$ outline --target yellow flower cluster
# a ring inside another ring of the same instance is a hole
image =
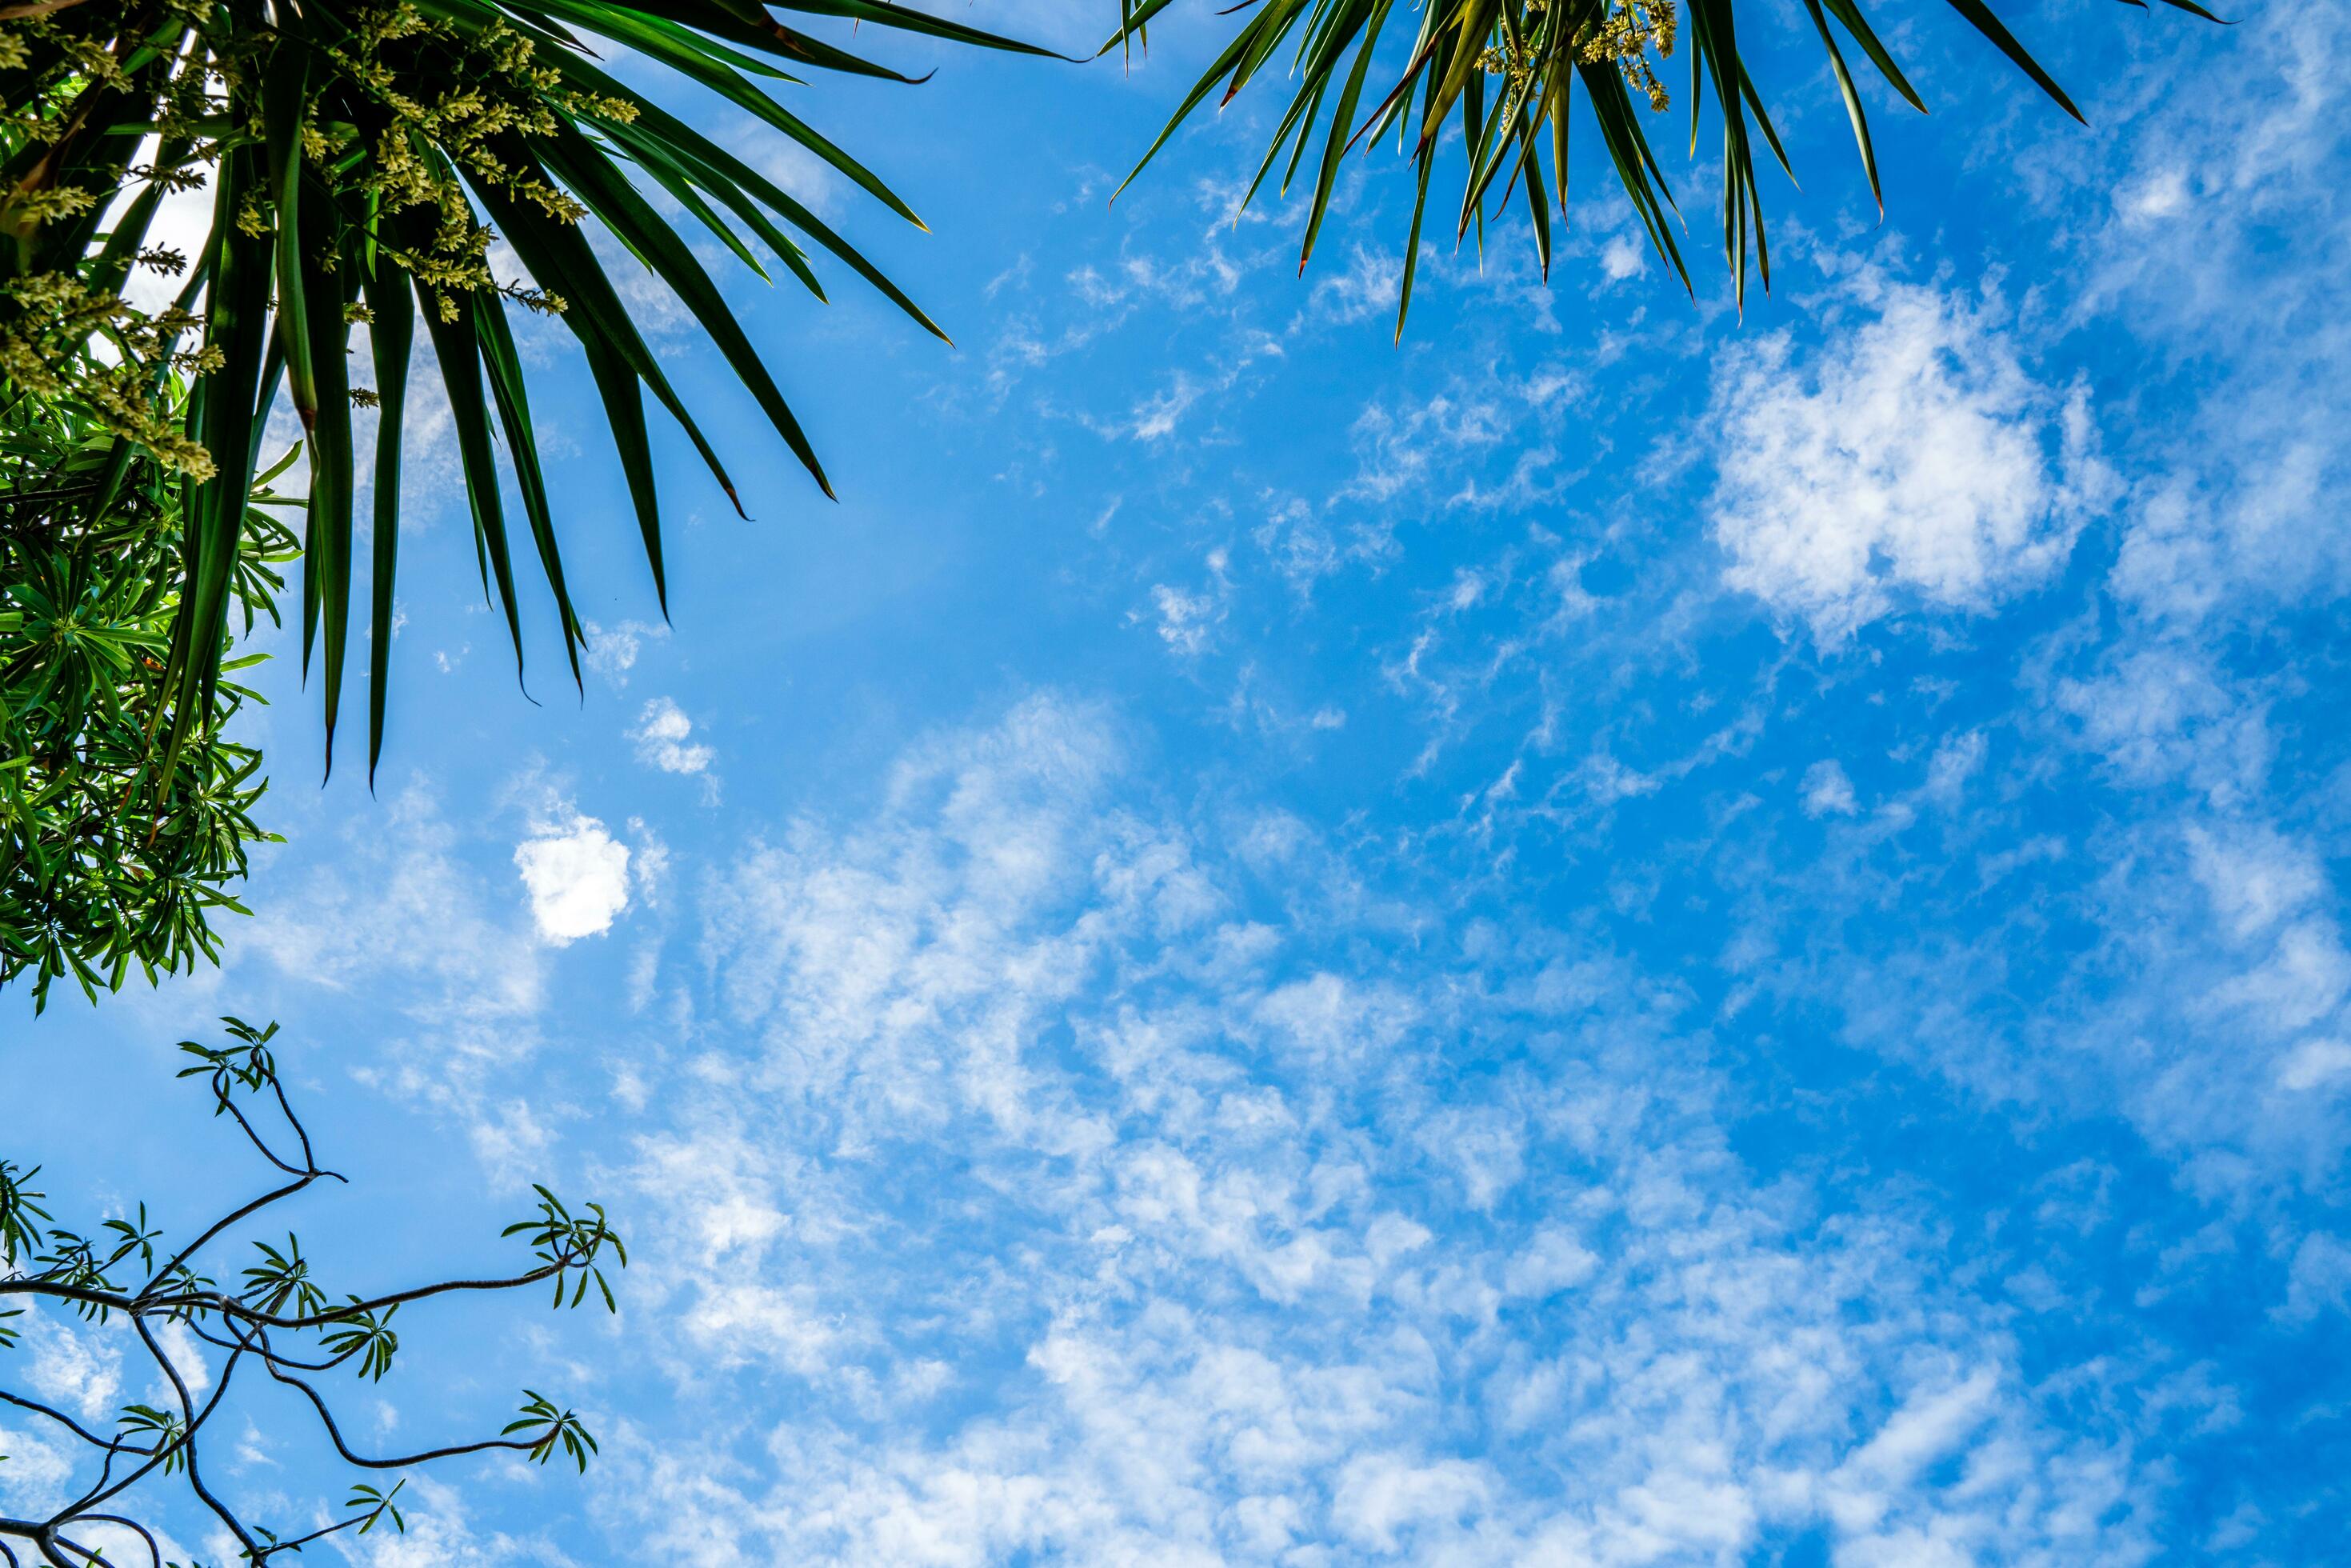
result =
[[[149,318],[110,292],[91,288],[71,274],[47,273],[16,278],[0,289],[16,308],[0,332],[0,376],[32,396],[51,400],[77,398],[95,412],[108,431],[147,447],[164,465],[201,482],[216,472],[211,455],[185,433],[172,412],[159,407],[152,394],[160,361],[188,374],[200,374],[214,367],[215,353],[174,353],[178,335],[195,322],[187,313],[172,309]],[[101,336],[120,350],[120,359],[108,364],[77,350]]]
[[[1671,0],[1623,0],[1596,28],[1587,28],[1576,38],[1580,59],[1588,64],[1614,61],[1628,81],[1646,97],[1654,110],[1661,112],[1669,107],[1669,97],[1649,64],[1646,52],[1653,47],[1660,58],[1671,58],[1676,41],[1677,16]]]
[[[350,47],[333,55],[334,64],[392,113],[392,123],[377,136],[362,189],[389,212],[429,204],[440,216],[429,252],[393,249],[394,257],[436,296],[436,309],[445,321],[456,319],[459,294],[492,289],[539,310],[560,310],[559,297],[497,283],[486,264],[490,232],[478,224],[452,163],[569,224],[587,214],[580,204],[549,182],[508,167],[491,144],[512,132],[549,135],[558,129],[550,99],[575,110],[608,111],[603,99],[574,104],[562,89],[560,71],[535,62],[536,40],[498,20],[473,34],[431,19],[402,0],[362,13]],[[437,68],[428,87],[389,61],[386,49],[396,43],[413,59],[419,45],[432,46]]]
[[[1658,112],[1669,108],[1669,97],[1647,58],[1652,48],[1661,59],[1672,57],[1678,23],[1672,0],[1615,0],[1601,21],[1583,24],[1566,49],[1575,62],[1589,65],[1614,63],[1627,80]],[[1489,74],[1502,76],[1513,92],[1524,92],[1541,69],[1545,57],[1558,51],[1554,35],[1545,25],[1551,0],[1525,0],[1523,16],[1498,24],[1496,41],[1479,54],[1478,65]]]
[[[468,183],[491,186],[565,223],[577,223],[588,209],[546,177],[508,155],[516,139],[553,135],[567,114],[620,125],[638,118],[628,98],[573,92],[530,34],[495,17],[481,25],[402,0],[361,0],[340,45],[317,58],[298,140],[305,177],[330,193],[339,225],[359,225],[376,251],[413,277],[443,320],[456,319],[470,295],[492,293],[545,313],[567,308],[559,295],[497,278],[488,261],[494,237],[469,197]],[[179,427],[172,397],[158,396],[169,373],[195,378],[216,367],[217,351],[182,351],[178,345],[204,322],[179,309],[146,313],[71,273],[14,277],[0,292],[0,381],[38,396],[79,398],[109,428],[146,446],[172,469],[201,480],[214,472],[211,455]],[[186,30],[164,70],[140,78],[155,98],[158,155],[127,172],[131,180],[173,192],[203,187],[227,151],[266,140],[256,88],[266,60],[284,45],[274,28],[247,26],[208,0],[158,0]],[[0,157],[62,144],[103,89],[134,87],[111,49],[44,16],[0,19],[0,71],[43,64],[0,110]],[[0,188],[0,238],[27,256],[45,226],[89,214],[109,198],[37,165],[13,188]],[[239,231],[255,238],[276,232],[281,217],[267,194],[246,195],[227,216]],[[188,258],[169,247],[148,246],[134,259],[160,274],[183,275]],[[349,240],[341,236],[311,262],[332,272]],[[320,103],[356,100],[350,122],[321,113]],[[340,78],[342,91],[320,91],[322,72]],[[424,221],[387,222],[420,208]]]

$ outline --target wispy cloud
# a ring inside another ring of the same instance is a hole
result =
[[[716,758],[716,749],[705,743],[693,741],[694,723],[674,699],[659,696],[648,702],[641,711],[635,727],[630,733],[639,761],[664,772],[685,775],[706,775]]]

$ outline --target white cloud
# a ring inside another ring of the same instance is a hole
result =
[[[1480,1467],[1456,1459],[1415,1464],[1409,1458],[1391,1453],[1364,1456],[1350,1462],[1339,1475],[1332,1506],[1332,1521],[1341,1534],[1358,1544],[1386,1555],[1399,1550],[1401,1533],[1408,1539],[1416,1527],[1456,1522],[1485,1503],[1491,1489]]]
[[[592,622],[585,622],[586,644],[582,662],[615,687],[625,687],[630,675],[648,644],[667,640],[671,631],[666,625],[625,620],[609,627]]]
[[[1110,434],[1126,434],[1139,441],[1156,442],[1172,436],[1186,414],[1204,397],[1223,390],[1231,382],[1229,375],[1213,382],[1202,382],[1186,371],[1176,371],[1165,392],[1153,394],[1134,406],[1131,423],[1122,432],[1113,427]]]
[[[1550,1224],[1538,1228],[1523,1250],[1511,1260],[1504,1274],[1504,1287],[1510,1295],[1542,1299],[1585,1281],[1598,1269],[1601,1260],[1564,1228]]]
[[[497,1033],[537,1009],[541,999],[539,960],[528,934],[512,928],[487,910],[458,833],[441,817],[434,793],[420,782],[402,789],[378,814],[350,826],[328,869],[261,905],[252,945],[279,970],[316,984],[350,991],[393,977],[407,1012],[442,1023]]]
[[[1197,656],[1207,650],[1215,622],[1222,619],[1221,608],[1215,599],[1160,584],[1150,590],[1158,617],[1157,632],[1170,650],[1183,656]]]
[[[22,1352],[29,1358],[24,1375],[35,1392],[47,1402],[77,1414],[86,1423],[101,1421],[124,1396],[122,1357],[119,1345],[102,1335],[89,1333],[60,1315],[42,1313],[14,1325],[23,1336]]]
[[[2330,66],[2351,42],[2351,19],[2339,5],[2270,7],[2138,85],[2164,111],[2147,115],[2126,146],[2079,172],[2081,189],[2117,192],[2112,221],[2084,230],[2078,242],[2087,286],[2073,308],[2078,320],[2122,321],[2158,350],[2164,371],[2184,368],[2194,396],[2160,417],[2152,474],[2134,498],[2111,585],[2123,602],[2172,627],[2267,613],[2306,596],[2338,596],[2351,579],[2351,545],[2333,521],[2351,454],[2341,427],[2351,362],[2351,215],[2335,197],[2351,129],[2345,75]],[[2207,97],[2182,89],[2202,71],[2219,68],[2247,90]]]
[[[1401,297],[1403,257],[1393,251],[1378,250],[1359,244],[1353,246],[1345,265],[1317,269],[1311,298],[1316,312],[1342,323],[1353,323],[1376,315],[1394,316]]]
[[[643,705],[636,727],[630,732],[639,761],[665,772],[686,775],[705,774],[715,759],[715,749],[707,744],[692,742],[693,722],[673,699],[659,696]]]
[[[570,1561],[543,1540],[515,1537],[503,1531],[485,1527],[471,1520],[464,1494],[447,1482],[424,1473],[412,1476],[402,1498],[405,1530],[376,1529],[364,1538],[337,1537],[350,1561],[364,1568],[516,1568],[527,1563],[541,1568],[567,1568]]]
[[[2181,214],[2194,198],[2189,188],[2188,172],[2177,165],[2159,168],[2116,193],[2116,213],[2134,227]]]
[[[75,1478],[74,1463],[86,1450],[78,1440],[66,1436],[53,1440],[30,1428],[41,1424],[37,1417],[26,1416],[25,1429],[0,1424],[0,1453],[7,1456],[5,1466],[0,1466],[0,1502],[16,1516],[37,1516],[55,1510],[73,1494],[68,1489]]]
[[[517,1100],[543,1092],[500,1081],[507,1071],[529,1059],[538,1048],[550,953],[528,913],[498,880],[511,850],[505,837],[482,829],[462,831],[441,816],[431,790],[413,783],[371,812],[355,813],[315,872],[263,900],[246,949],[332,1009],[368,998],[380,1050],[350,1061],[352,1078],[454,1119],[501,1183],[526,1174],[517,1161],[545,1142],[555,1107],[540,1097],[535,1122],[513,1113]]]
[[[1379,400],[1367,403],[1350,432],[1357,456],[1357,473],[1342,493],[1343,497],[1382,503],[1428,479],[1434,469],[1467,455],[1493,448],[1506,438],[1513,427],[1513,413],[1494,395],[1496,388],[1464,385],[1395,410]]]
[[[2313,1037],[2294,1046],[2281,1061],[2277,1073],[2277,1087],[2291,1093],[2304,1093],[2351,1080],[2351,1045],[2339,1039]]]
[[[515,849],[513,859],[527,890],[533,920],[541,937],[555,946],[606,932],[628,904],[630,851],[611,837],[600,821],[573,812],[564,821],[542,824]]]
[[[1992,308],[1921,287],[1865,278],[1855,287],[1876,312],[1800,354],[1784,334],[1733,353],[1717,387],[1716,412],[1723,423],[1710,514],[1717,537],[1732,559],[1725,580],[1807,623],[1823,647],[1839,647],[1863,626],[1911,605],[1980,612],[2047,579],[2065,559],[2091,496],[2105,486],[2083,396],[2062,399],[2030,378]]]
[[[2335,1189],[2351,1131],[2351,959],[2336,894],[2316,844],[2260,820],[2220,815],[2114,827],[2093,840],[2098,864],[2085,879],[2056,875],[2031,895],[2037,907],[2070,903],[2095,921],[2096,936],[2038,953],[2019,946],[2015,927],[1999,925],[1968,938],[1948,934],[1921,886],[1906,881],[1903,895],[1938,935],[1895,936],[1895,953],[1840,967],[1842,1001],[1855,1038],[1930,1067],[1995,1103],[2015,1102],[2076,1117],[2120,1115],[2207,1200],[2235,1206]],[[1986,1025],[2016,993],[2018,971],[2031,974],[2032,1017],[2012,1024]],[[1955,880],[1958,895],[1973,897],[1975,880]]]
[[[1628,234],[1620,234],[1611,238],[1603,248],[1600,264],[1604,274],[1611,281],[1619,281],[1637,275],[1646,268],[1647,246],[1640,237]]]
[[[1804,810],[1807,815],[1817,818],[1832,815],[1853,815],[1858,810],[1858,806],[1852,784],[1840,763],[1833,758],[1815,762],[1806,770],[1802,786]]]
[[[2080,744],[2103,756],[2118,780],[2141,789],[2184,781],[2220,805],[2239,805],[2259,796],[2269,770],[2274,746],[2263,703],[2236,688],[2201,654],[2177,646],[2133,641],[2111,648],[2091,673],[2059,680],[2050,694],[2053,708],[2071,724]]]
[[[2327,891],[2324,870],[2307,848],[2258,825],[2216,829],[2200,825],[2189,827],[2186,834],[2193,872],[2233,936],[2241,940],[2255,939],[2315,903]]]
[[[2323,1311],[2351,1309],[2351,1246],[2334,1235],[2321,1232],[2306,1237],[2298,1247],[2290,1264],[2288,1295],[2278,1315],[2289,1322],[2307,1322]]]

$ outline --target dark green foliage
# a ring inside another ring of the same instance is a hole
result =
[[[248,846],[269,838],[252,815],[265,787],[257,752],[228,737],[227,722],[252,694],[230,679],[214,685],[204,722],[167,776],[157,727],[166,701],[164,669],[179,601],[177,564],[186,477],[108,430],[99,412],[72,394],[45,399],[17,394],[0,406],[0,984],[29,973],[37,1007],[57,977],[68,975],[88,993],[219,957],[214,912],[244,912],[230,889],[246,872]],[[227,591],[241,629],[274,611],[279,565],[294,555],[293,535],[269,514],[266,480],[245,514]]]

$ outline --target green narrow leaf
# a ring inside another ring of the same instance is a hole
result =
[[[1443,117],[1457,99],[1482,81],[1483,71],[1477,62],[1486,38],[1491,30],[1500,0],[1467,0],[1458,12],[1458,40],[1445,75],[1441,79],[1429,114],[1424,120],[1422,136],[1425,141],[1436,135],[1441,128]]]
[[[253,395],[268,316],[271,256],[266,237],[246,235],[235,221],[245,199],[261,189],[262,172],[255,148],[232,148],[221,161],[213,232],[205,249],[218,257],[209,301],[204,342],[220,352],[220,367],[204,379],[199,438],[215,460],[214,476],[191,488],[183,536],[183,587],[165,684],[173,691],[173,712],[162,782],[167,789],[182,747],[211,713],[226,625],[229,594],[253,468],[248,461],[256,415]]]
[[[1857,0],[1823,0],[1826,8],[1852,35],[1884,78],[1918,112],[1928,113],[1926,106],[1860,11]]]
[[[326,770],[330,774],[347,648],[352,567],[354,462],[347,350],[349,330],[344,310],[346,291],[358,282],[356,265],[346,256],[342,277],[323,273],[308,279],[300,295],[308,319],[308,337],[316,354],[311,368],[319,406],[306,424],[310,455],[310,486],[304,567],[306,602],[319,602],[324,632],[323,692]],[[329,254],[333,246],[331,207],[324,187],[313,186],[301,220],[301,249],[313,257]]]
[[[949,336],[883,273],[806,207],[758,172],[659,110],[642,113],[638,125],[603,127],[619,143],[633,152],[645,138],[659,136],[681,152],[690,153],[713,178],[703,182],[707,188],[737,187],[746,198],[760,202],[847,265],[929,332],[946,342]]]
[[[1207,96],[1233,65],[1240,59],[1249,45],[1250,34],[1245,30],[1225,47],[1200,76],[1148,148],[1109,198],[1113,203],[1175,135],[1181,124]]]
[[[739,517],[744,515],[738,495],[721,461],[651,354],[598,260],[576,225],[550,222],[515,203],[499,187],[483,182],[474,188],[534,277],[564,296],[570,307],[561,319],[583,345],[601,340],[657,398],[684,431]],[[519,144],[501,148],[509,167],[543,176],[545,172]]]
[[[1801,186],[1768,112],[1742,63],[1740,67],[1740,86],[1743,100],[1752,111],[1777,162],[1792,183]]]
[[[487,378],[507,441],[509,458],[547,580],[556,601],[568,658],[577,686],[581,682],[578,649],[582,634],[565,580],[528,402],[522,369],[501,299],[478,292],[473,298],[475,321]]]
[[[631,494],[659,603],[665,621],[668,610],[658,507],[640,382],[601,335],[581,334],[580,340],[604,404],[609,426]]]
[[[1335,109],[1313,194],[1301,251],[1299,273],[1303,274],[1331,199],[1361,92],[1391,0],[1373,0],[1362,27],[1363,40]],[[1344,47],[1344,37],[1333,48]]]
[[[266,419],[284,379],[286,366],[285,347],[273,323],[266,346],[265,356],[254,399],[256,414],[248,446],[248,466],[258,467],[261,462],[262,444],[266,435]]]
[[[738,12],[715,5],[693,4],[691,0],[642,0],[630,8],[669,24],[685,27],[730,43],[820,68],[914,85],[928,78],[910,78],[773,21],[764,11],[747,5]],[[541,3],[542,11],[576,16],[585,0],[559,0],[555,5]],[[746,68],[789,81],[798,80],[758,62],[750,62]],[[996,47],[1009,47],[1027,52],[1029,47],[1005,40]],[[583,27],[594,31],[594,21],[582,21]]]
[[[674,158],[634,156],[631,159],[735,255],[739,261],[764,282],[773,281],[750,247],[716,213]],[[789,256],[791,251],[779,253]]]
[[[406,382],[413,340],[414,299],[405,275],[390,257],[379,254],[366,282],[366,297],[372,317],[370,336],[379,407],[373,484],[369,777],[371,790],[382,749],[389,682],[389,664],[395,621],[395,590]]]
[[[776,9],[874,24],[897,30],[993,49],[1074,60],[1078,57],[1061,56],[1055,51],[882,0],[772,0]]]
[[[699,195],[711,196],[743,221],[757,237],[781,259],[805,287],[821,303],[829,298],[820,279],[807,263],[805,248],[784,231],[739,181],[729,178],[720,168],[697,155],[700,150],[664,136],[637,132],[634,126],[626,127],[632,135],[614,135],[614,127],[600,120],[596,126],[631,160],[667,185],[672,180],[690,184]],[[925,321],[935,335],[938,329]]]
[[[1674,237],[1666,207],[1672,201],[1622,78],[1613,68],[1604,64],[1579,64],[1576,73],[1583,84],[1611,162],[1657,254],[1670,265],[1688,293],[1695,289]]]
[[[475,527],[477,557],[483,563],[486,590],[492,575],[514,648],[519,681],[525,666],[522,636],[509,548],[488,421],[482,390],[481,352],[471,312],[460,307],[444,320],[435,300],[420,281],[417,299],[438,361],[450,408]],[[418,249],[422,235],[409,236],[410,249]]]
[[[701,264],[635,191],[607,158],[575,130],[559,127],[555,135],[536,145],[549,167],[688,307],[789,448],[830,498],[835,494],[800,425]]]
[[[628,13],[616,6],[596,8],[611,24],[594,23],[596,30],[643,52],[708,89],[796,141],[910,223],[926,228],[912,208],[857,159],[798,118],[730,68],[656,29],[629,25]]]
[[[270,199],[275,231],[278,335],[284,350],[288,380],[298,413],[308,431],[319,406],[309,330],[310,319],[304,303],[305,277],[300,254],[301,131],[309,60],[308,44],[294,37],[281,37],[264,68],[260,94],[266,141]]]
[[[2086,125],[2086,120],[2063,90],[1981,0],[1949,0],[1955,10],[2004,54],[2074,120]]]
[[[1273,136],[1269,141],[1265,156],[1237,207],[1236,214],[1249,207],[1265,178],[1280,156],[1285,143],[1292,148],[1278,189],[1286,195],[1305,151],[1328,86],[1328,78],[1317,75],[1302,81]]]
[[[1475,217],[1478,226],[1478,246],[1481,256],[1483,240],[1479,159],[1492,120],[1483,108],[1484,78],[1482,72],[1469,77],[1458,98],[1463,147],[1470,166],[1457,222],[1456,247]]]
[[[1870,190],[1882,219],[1884,214],[1884,200],[1864,104],[1818,0],[1804,0],[1807,11],[1817,30],[1828,57],[1831,69],[1855,134]]]

